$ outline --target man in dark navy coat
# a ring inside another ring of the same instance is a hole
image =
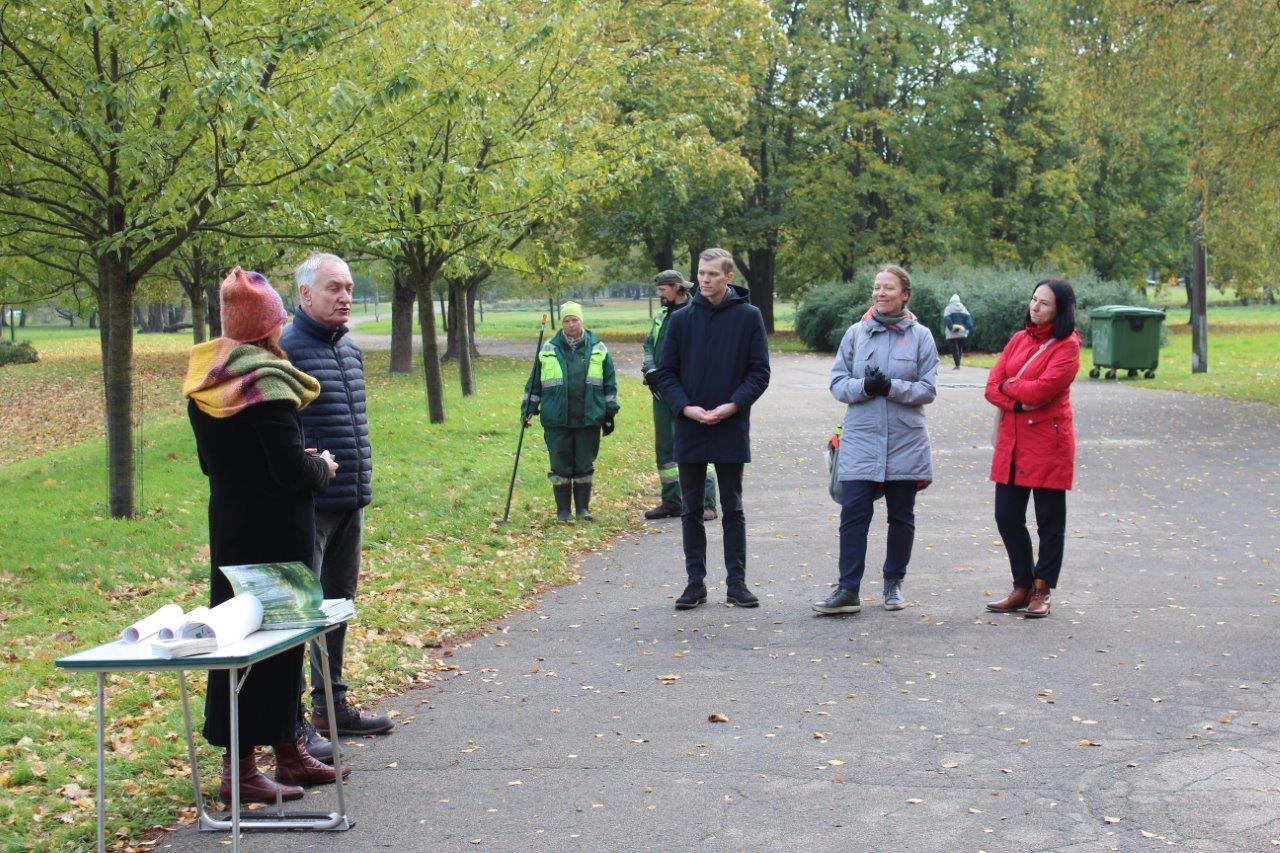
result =
[[[372,501],[372,455],[366,411],[362,352],[347,336],[354,284],[347,264],[336,255],[317,253],[307,258],[295,271],[300,301],[292,323],[284,330],[280,343],[292,363],[321,382],[321,394],[300,414],[307,448],[320,452],[328,450],[341,467],[327,489],[314,497],[316,538],[312,567],[319,575],[326,598],[354,598],[358,581],[364,508]],[[345,735],[369,735],[389,732],[393,725],[390,717],[365,713],[346,702],[347,687],[341,676],[346,624],[326,634],[338,733]],[[313,653],[311,664],[313,723],[322,733],[328,731],[320,666]]]
[[[742,498],[743,465],[750,461],[749,419],[751,406],[766,391],[770,376],[767,337],[761,313],[748,301],[746,289],[733,284],[733,259],[727,251],[715,247],[701,253],[697,272],[698,288],[689,307],[669,317],[656,382],[675,419],[675,460],[678,464],[684,506],[682,531],[688,585],[676,602],[676,610],[693,609],[706,601],[706,538],[701,506],[708,464],[713,464],[720,484],[724,553],[727,577],[726,603],[741,607],[756,607],[760,603],[747,587],[745,578],[746,534]]]

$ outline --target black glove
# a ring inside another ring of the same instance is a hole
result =
[[[655,379],[656,370],[644,371],[642,377],[642,381],[645,386],[652,388],[654,379]]]
[[[604,436],[608,436],[612,434],[615,428],[615,425],[613,416],[607,416],[602,423],[602,432]]]
[[[886,376],[876,367],[871,367],[867,372],[864,378],[864,392],[870,396],[887,396],[891,388],[891,380]]]
[[[522,415],[521,422],[522,426],[526,428],[530,426],[532,421],[533,413],[526,413]]]

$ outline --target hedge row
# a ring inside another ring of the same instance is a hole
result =
[[[940,348],[944,347],[942,312],[951,295],[958,293],[973,318],[974,330],[966,342],[967,351],[999,352],[1013,333],[1021,326],[1028,302],[1037,282],[1051,276],[1039,271],[964,267],[942,271],[911,271],[913,285],[909,308],[921,323],[931,329]],[[835,282],[813,286],[803,297],[796,314],[796,335],[810,348],[817,351],[835,351],[847,327],[869,307],[874,270],[868,269],[858,274],[852,282]],[[1077,295],[1077,325],[1087,346],[1090,340],[1088,308],[1111,304],[1145,304],[1146,300],[1125,283],[1099,280],[1093,273],[1070,278]]]

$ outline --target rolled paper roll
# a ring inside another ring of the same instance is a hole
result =
[[[121,641],[132,644],[140,641],[167,628],[171,631],[176,628],[183,620],[183,609],[177,604],[166,604],[149,615],[123,629],[120,636]]]
[[[157,638],[161,640],[176,639],[178,629],[183,623],[191,621],[199,621],[203,616],[209,612],[209,608],[205,606],[198,606],[191,611],[184,617],[179,618],[175,623],[162,627],[157,634]]]

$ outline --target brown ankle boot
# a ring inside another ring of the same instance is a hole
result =
[[[288,742],[278,745],[274,748],[277,764],[275,776],[276,781],[284,785],[295,785],[305,787],[333,783],[336,778],[335,769],[320,762],[307,752],[303,738],[299,738],[294,742]],[[344,780],[350,774],[350,768],[344,765],[341,769]]]
[[[1005,598],[995,602],[987,603],[986,608],[989,612],[1004,613],[1010,613],[1018,611],[1026,607],[1030,600],[1031,592],[1030,588],[1019,587],[1015,585]]]
[[[1051,591],[1046,581],[1037,578],[1033,583],[1030,596],[1030,601],[1025,612],[1025,618],[1040,618],[1047,617],[1050,613],[1050,599]]]
[[[241,803],[259,802],[264,803],[276,803],[278,790],[283,801],[298,800],[305,794],[302,788],[291,785],[280,785],[263,775],[257,765],[254,754],[239,759],[239,786]],[[228,804],[232,802],[230,754],[228,751],[224,756],[221,782],[219,794],[221,800]]]

